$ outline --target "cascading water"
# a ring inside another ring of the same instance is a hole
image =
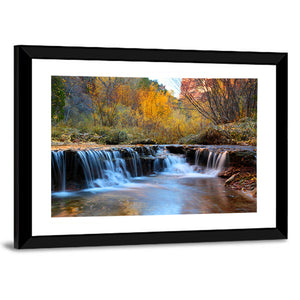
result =
[[[207,168],[215,169],[216,170],[221,171],[224,167],[226,161],[227,155],[227,151],[218,153],[212,152],[210,152],[209,155],[207,163]]]
[[[87,151],[79,151],[77,152],[80,158],[86,182],[88,187],[104,187],[127,183],[131,177],[130,173],[127,171],[125,161],[121,156],[119,151],[93,150],[89,150]]]
[[[164,170],[162,170],[166,173],[173,174],[190,174],[195,172],[193,166],[192,166],[186,162],[186,158],[185,157],[167,153],[167,154],[164,160],[163,159]]]
[[[51,156],[53,157],[51,158],[52,164],[52,172],[54,172],[54,174],[53,175],[57,177],[60,184],[59,188],[61,191],[65,191],[66,185],[66,163],[64,151],[52,151]]]
[[[196,166],[202,164],[200,163],[204,164],[206,161],[206,168],[207,172],[216,170],[216,174],[223,170],[228,156],[228,152],[227,151],[221,152],[217,152],[209,151],[207,154],[207,150],[203,149],[197,149],[195,153],[195,164]]]
[[[138,153],[139,152],[137,152],[131,148],[127,148],[126,150],[128,151],[131,157],[131,162],[134,173],[133,171],[133,177],[143,176],[143,173],[141,163],[140,157]]]
[[[156,155],[156,152],[155,151],[152,147],[148,146],[145,146],[145,147],[150,155],[153,157],[157,156]]]
[[[77,188],[81,189],[85,187],[92,188],[102,188],[121,185],[131,182],[133,178],[149,175],[157,175],[161,173],[168,176],[205,176],[212,177],[217,175],[224,167],[227,157],[227,152],[216,152],[205,149],[197,149],[195,152],[195,161],[194,166],[188,163],[185,155],[170,153],[166,146],[156,146],[156,149],[150,146],[146,146],[136,150],[130,147],[123,148],[119,150],[114,149],[104,150],[100,150],[96,149],[75,151],[71,152],[73,156],[73,164],[71,159],[67,157],[64,151],[52,151],[52,171],[57,183],[53,187],[55,190],[66,191],[66,178],[68,178],[67,190],[70,186],[70,182],[77,182]],[[66,169],[66,163],[68,168]]]

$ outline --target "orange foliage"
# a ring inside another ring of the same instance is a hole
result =
[[[147,89],[141,89],[138,94],[139,102],[139,111],[143,116],[143,121],[148,122],[150,121],[155,124],[159,122],[164,122],[165,119],[169,118],[171,113],[171,109],[169,101],[170,94],[167,92],[159,91],[155,88],[153,84]]]

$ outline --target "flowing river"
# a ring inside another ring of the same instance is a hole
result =
[[[233,213],[256,212],[256,202],[239,192],[234,191],[224,186],[224,180],[216,176],[223,169],[227,159],[227,151],[209,151],[205,153],[202,149],[195,151],[194,160],[188,162],[185,155],[170,153],[164,146],[154,147],[144,147],[142,151],[138,151],[132,148],[103,150],[80,150],[71,153],[72,157],[65,151],[52,151],[52,217],[94,216],[152,215],[196,214],[213,213]]]

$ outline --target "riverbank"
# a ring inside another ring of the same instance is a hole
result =
[[[93,143],[107,145],[162,144],[173,143],[183,145],[195,145],[199,144],[208,145],[249,145],[256,146],[256,119],[244,118],[236,122],[226,124],[201,126],[197,128],[190,126],[177,125],[172,131],[167,130],[162,137],[162,132],[145,132],[141,127],[120,127],[86,126],[79,126],[78,123],[76,128],[68,126],[64,123],[60,123],[52,126],[51,133],[52,141],[57,144],[62,143]]]
[[[113,148],[111,147],[115,147],[117,146],[113,146],[104,144],[97,144],[92,142],[90,143],[62,143],[56,142],[51,144],[51,151],[64,150],[81,150],[94,149],[99,148],[105,150]]]
[[[228,187],[234,190],[240,191],[247,195],[248,196],[254,199],[256,199],[257,195],[257,182],[256,167],[252,166],[248,167],[242,166],[240,167],[230,167],[226,169],[218,175],[220,177],[226,179],[225,183],[224,183],[226,187]]]
[[[186,154],[190,149],[193,153],[199,148],[211,150],[226,151],[249,151],[255,154],[256,150],[256,146],[246,145],[211,145],[193,144],[189,145],[169,144],[161,144],[161,146],[166,146],[168,150],[172,153],[177,154]],[[106,150],[115,148],[120,149],[136,147],[157,147],[160,145],[154,144],[123,144],[117,145],[99,144],[94,142],[78,143],[51,142],[51,150],[78,150],[97,149]]]

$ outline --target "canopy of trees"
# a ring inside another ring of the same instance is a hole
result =
[[[183,107],[181,102],[177,98],[173,96],[173,92],[166,90],[164,86],[155,81],[145,78],[111,77],[90,77],[52,76],[52,124],[54,127],[63,125],[89,131],[104,128],[117,128],[121,130],[134,131],[142,132],[145,138],[150,138],[156,141],[164,142],[169,141],[174,142],[183,136],[199,129],[202,124],[202,117],[193,115],[192,111]]]
[[[101,136],[103,131],[112,129],[122,131],[129,139],[138,137],[150,139],[160,143],[174,143],[186,136],[199,133],[210,124],[223,124],[238,121],[242,118],[247,117],[256,118],[257,92],[257,79],[184,79],[178,81],[181,91],[179,99],[175,97],[172,91],[166,90],[164,86],[155,81],[145,78],[111,77],[88,77],[52,76],[52,128],[59,128],[63,130],[55,132],[56,136],[64,134],[66,128],[76,129],[80,133],[91,132]]]

